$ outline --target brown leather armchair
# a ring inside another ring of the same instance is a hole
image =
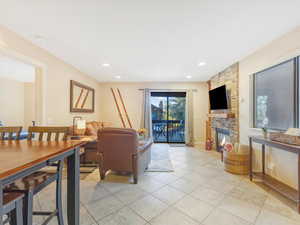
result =
[[[139,142],[137,137],[137,133],[134,129],[118,128],[105,128],[98,131],[98,149],[100,157],[100,164],[99,166],[101,179],[105,179],[105,175],[108,170],[111,170],[121,172],[128,172],[133,173],[134,183],[136,184],[138,180],[138,174],[143,173],[148,166],[151,160],[151,150],[152,140],[150,139],[140,142]]]

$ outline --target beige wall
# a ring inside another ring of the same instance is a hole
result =
[[[5,78],[0,78],[0,108],[1,106],[0,115],[0,121],[1,121],[5,124],[3,125],[12,126],[24,126],[24,83],[18,81],[12,80]]]
[[[249,127],[251,117],[250,108],[250,87],[249,76],[254,73],[291,58],[300,55],[300,27],[293,31],[276,40],[275,40],[266,46],[260,49],[251,55],[240,61],[240,80],[239,84],[240,92],[240,141],[243,143],[248,143],[248,135],[260,133],[260,131]],[[269,165],[273,163],[275,166],[273,170],[268,170],[268,172],[286,183],[291,185],[296,188],[297,184],[297,155],[273,149],[268,152],[267,160]],[[256,152],[256,167],[258,168],[260,164],[259,156],[261,155]]]
[[[25,129],[32,124],[32,121],[35,120],[35,83],[26,83],[18,81],[5,78],[0,78],[0,102],[1,108],[0,115],[0,119],[5,125],[10,126],[23,126],[23,129]]]
[[[24,83],[24,128],[26,128],[32,125],[32,121],[35,121],[36,119],[35,110],[36,112],[35,106],[36,108],[35,91],[35,83]]]
[[[104,121],[112,122],[114,126],[121,126],[121,122],[119,118],[110,88],[119,88],[123,96],[126,107],[129,115],[132,121],[134,128],[140,128],[142,114],[143,92],[139,90],[144,88],[157,89],[195,89],[198,91],[194,93],[194,137],[196,144],[203,144],[205,139],[205,120],[207,119],[208,107],[208,88],[206,83],[166,83],[101,83],[101,94],[102,106],[100,110],[101,112],[101,119]]]
[[[91,114],[82,114],[82,116],[88,120],[100,120],[100,95],[98,82],[94,79],[82,73],[73,67],[38,47],[2,26],[0,26],[0,51],[5,53],[12,52],[29,62],[35,62],[34,63],[41,64],[43,77],[43,81],[36,82],[43,85],[43,89],[44,95],[39,99],[38,104],[41,102],[43,111],[42,115],[44,124],[53,125],[64,125],[72,123],[72,117],[79,114],[73,114],[69,112],[69,92],[70,80],[75,80],[89,86],[93,87],[96,91],[96,100],[95,113]]]

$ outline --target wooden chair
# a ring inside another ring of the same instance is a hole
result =
[[[0,127],[0,140],[19,140],[21,131],[22,131],[22,127],[20,126],[16,127],[10,126],[8,127]],[[15,137],[14,135],[15,133]]]
[[[43,225],[49,223],[53,217],[57,217],[58,221],[58,225],[63,225],[64,223],[63,219],[62,202],[62,179],[63,162],[62,160],[48,165],[52,167],[55,166],[55,172],[39,171],[32,174],[22,179],[17,180],[11,185],[8,188],[9,191],[16,191],[25,193],[25,197],[24,216],[24,221],[25,225],[32,225],[32,219],[33,215],[38,216],[48,216]],[[33,212],[33,196],[37,194],[52,182],[56,182],[56,209],[52,212]],[[28,141],[32,140],[34,136],[38,136],[38,140],[42,142],[45,132],[47,135],[47,141],[51,141],[52,134],[55,134],[55,141],[59,141],[60,134],[62,134],[62,140],[65,141],[67,140],[67,136],[69,132],[69,127],[41,127],[36,126],[32,127],[29,127],[28,131],[29,133],[28,137]]]
[[[33,126],[28,128],[28,140],[32,140],[34,136],[35,133],[39,135],[38,139],[39,141],[43,141],[44,134],[47,134],[47,141],[51,141],[52,134],[55,134],[55,141],[59,141],[60,139],[59,138],[60,134],[63,134],[63,138],[61,140],[66,141],[69,133],[70,129],[69,127],[47,127]]]

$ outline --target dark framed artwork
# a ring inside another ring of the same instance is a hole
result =
[[[90,113],[93,113],[95,109],[95,91],[94,89],[90,87],[73,80],[71,80],[70,83],[70,112]]]

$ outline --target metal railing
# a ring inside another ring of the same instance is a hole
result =
[[[152,127],[154,142],[161,142],[180,143],[184,143],[185,139],[185,121],[183,120],[153,120],[152,123]]]

